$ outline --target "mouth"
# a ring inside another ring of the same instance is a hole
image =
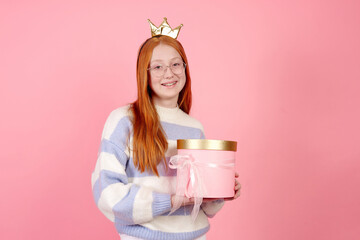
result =
[[[172,81],[174,82],[170,82],[161,84],[162,86],[169,87],[173,86],[179,81]]]

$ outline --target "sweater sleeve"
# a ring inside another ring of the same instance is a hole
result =
[[[156,192],[147,187],[134,184],[130,182],[126,172],[126,167],[129,160],[129,155],[126,151],[126,144],[131,125],[129,118],[125,116],[120,119],[114,112],[107,119],[103,132],[97,161],[94,172],[92,174],[92,189],[95,202],[102,213],[109,219],[114,222],[115,220],[123,225],[139,224],[151,221],[155,217],[171,210],[171,196],[168,194]]]

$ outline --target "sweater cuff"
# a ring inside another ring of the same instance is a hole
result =
[[[152,202],[153,217],[160,215],[171,210],[171,195],[169,194],[157,193],[153,193],[153,204]]]

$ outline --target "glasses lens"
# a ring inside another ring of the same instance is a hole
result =
[[[161,65],[156,65],[152,67],[151,68],[151,72],[155,75],[153,76],[159,77],[163,75],[165,71],[164,72],[165,68]]]
[[[184,67],[184,63],[182,62],[176,62],[171,65],[171,69],[174,74],[181,74],[183,71]]]
[[[184,63],[180,61],[178,62],[171,63],[169,67],[173,74],[178,74],[176,75],[183,73],[185,67],[185,63]],[[154,76],[158,77],[162,77],[165,73],[168,67],[160,65],[155,65],[150,68],[151,71]]]

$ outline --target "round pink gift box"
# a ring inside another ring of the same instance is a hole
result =
[[[233,141],[202,139],[179,139],[177,142],[178,155],[183,156],[190,156],[197,169],[201,184],[204,188],[204,194],[200,197],[209,198],[221,198],[232,197],[234,196],[235,174],[235,153],[237,149],[237,142]],[[188,195],[194,198],[196,189],[194,189],[190,183],[188,186]],[[181,169],[177,168],[177,180],[187,174],[181,171],[186,171],[186,169]]]

